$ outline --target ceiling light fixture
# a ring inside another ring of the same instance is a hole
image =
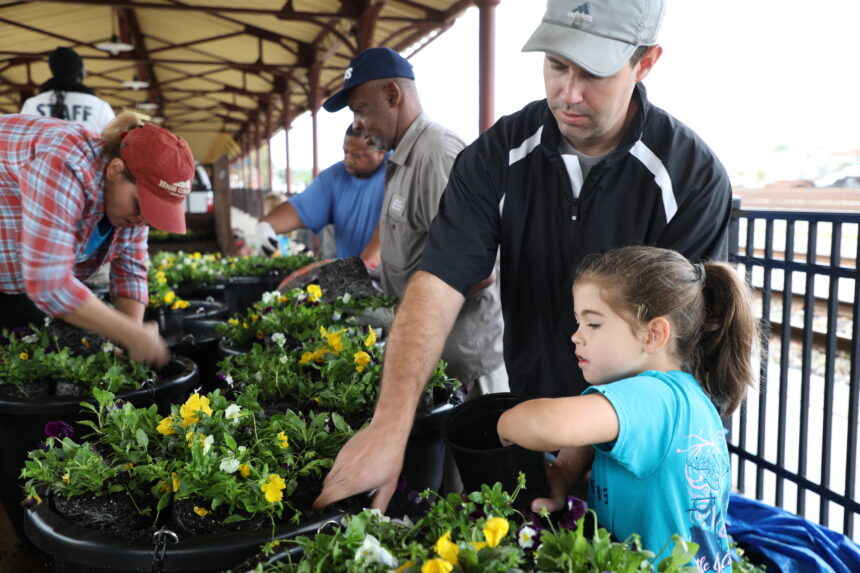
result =
[[[109,52],[115,56],[121,52],[126,52],[134,49],[134,45],[124,42],[120,42],[116,33],[116,23],[113,17],[113,10],[111,10],[111,25],[112,33],[110,41],[98,43],[94,46],[98,49]]]
[[[136,104],[137,109],[150,110],[154,110],[159,108],[159,104],[152,102],[141,102]]]
[[[150,84],[146,81],[138,80],[136,77],[132,80],[128,80],[123,82],[123,86],[130,89],[135,90],[148,88]]]

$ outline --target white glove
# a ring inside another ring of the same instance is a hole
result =
[[[255,232],[255,247],[257,254],[271,256],[279,250],[279,239],[272,226],[267,222],[258,222]]]

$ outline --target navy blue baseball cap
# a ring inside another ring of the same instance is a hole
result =
[[[350,65],[344,73],[344,84],[342,89],[326,100],[323,104],[325,111],[335,112],[347,106],[350,92],[352,88],[372,80],[400,77],[415,80],[412,65],[395,51],[385,47],[375,47],[364,50],[351,60]]]

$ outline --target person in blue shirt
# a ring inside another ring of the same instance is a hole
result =
[[[579,396],[527,400],[502,414],[497,425],[500,441],[547,453],[570,448],[587,449],[593,458],[587,492],[588,506],[596,512],[599,523],[623,541],[638,533],[644,548],[655,553],[658,561],[671,553],[670,537],[675,534],[699,544],[694,560],[700,571],[731,571],[731,561],[726,527],[731,471],[721,416],[729,416],[743,401],[747,388],[754,385],[752,355],[759,333],[750,292],[735,269],[726,263],[693,264],[676,251],[647,246],[618,248],[586,259],[577,270],[573,288],[574,316],[579,325],[572,338],[579,367],[590,386]],[[532,509],[558,510],[579,480],[561,461],[548,466],[550,497],[532,501]]]
[[[318,233],[328,224],[334,224],[335,230],[336,253],[338,258],[361,256],[371,267],[379,263],[380,249],[377,228],[384,196],[385,171],[384,162],[387,153],[375,148],[349,125],[344,140],[344,159],[321,172],[305,191],[290,198],[260,220],[256,230],[256,247],[261,254],[272,255],[278,248],[278,233],[287,233],[295,229],[304,227]]]

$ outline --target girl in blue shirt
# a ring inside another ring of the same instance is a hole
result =
[[[676,533],[700,545],[694,561],[699,571],[732,571],[725,522],[730,490],[730,466],[721,416],[728,416],[742,403],[747,387],[755,384],[751,356],[758,337],[758,323],[753,312],[750,291],[734,268],[724,263],[693,264],[675,251],[645,246],[625,247],[588,258],[579,266],[573,286],[574,314],[579,325],[572,337],[582,374],[591,385],[581,396],[526,401],[503,414],[497,428],[503,444],[515,443],[535,451],[560,451],[556,462],[547,468],[552,490],[551,498],[535,500],[532,507],[556,510],[591,461],[587,498],[602,525],[623,541],[638,532],[645,549],[655,552],[658,561],[670,553],[670,537]]]

